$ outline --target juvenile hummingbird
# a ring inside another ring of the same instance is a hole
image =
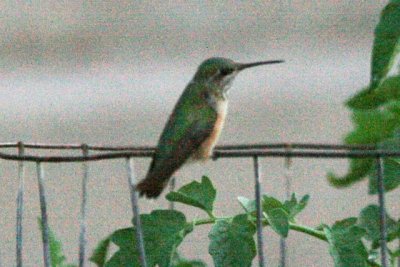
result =
[[[138,184],[136,188],[141,196],[145,196],[149,198],[154,198],[158,197],[166,186],[170,178],[183,164],[189,160],[204,160],[210,158],[214,147],[220,135],[225,119],[227,111],[227,93],[235,76],[241,71],[248,68],[263,65],[279,63],[284,62],[280,60],[265,61],[250,63],[238,63],[226,58],[217,57],[210,58],[202,62],[190,83],[186,87],[179,99],[162,133],[146,177]]]

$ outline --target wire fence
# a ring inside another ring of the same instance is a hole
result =
[[[49,227],[47,217],[47,206],[44,176],[43,163],[80,162],[83,168],[79,244],[79,267],[87,266],[86,251],[86,242],[87,186],[89,174],[89,161],[106,160],[120,158],[125,158],[128,183],[130,190],[130,198],[136,231],[137,248],[140,256],[140,262],[143,267],[147,267],[145,250],[139,212],[138,198],[135,188],[136,182],[133,158],[152,157],[156,148],[147,146],[98,146],[83,144],[38,144],[17,142],[19,143],[0,143],[0,148],[17,148],[16,153],[8,153],[0,152],[0,159],[18,161],[18,177],[19,183],[17,195],[16,226],[16,267],[23,267],[23,237],[24,189],[24,162],[36,162],[41,214],[43,254],[44,266],[51,267],[49,245]],[[264,246],[262,230],[262,207],[261,203],[262,189],[262,176],[259,157],[285,157],[286,179],[285,195],[289,195],[291,179],[290,170],[292,158],[375,158],[377,166],[378,199],[380,218],[381,266],[388,267],[387,250],[387,231],[385,205],[385,195],[383,181],[383,157],[400,157],[400,151],[392,150],[382,150],[370,145],[346,145],[324,144],[292,143],[281,143],[279,144],[254,144],[217,146],[214,150],[213,159],[226,158],[253,158],[253,163],[257,221],[257,240],[258,262],[260,267],[267,266],[267,260],[264,254]],[[25,152],[29,149],[34,150],[81,150],[82,156],[46,156],[30,155]],[[280,240],[280,266],[286,266],[287,247],[284,239]],[[175,189],[175,180],[171,179],[170,190]],[[172,202],[170,208],[174,208]]]

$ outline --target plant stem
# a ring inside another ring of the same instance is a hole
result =
[[[289,225],[290,229],[295,231],[304,233],[312,236],[324,241],[327,241],[327,238],[324,232],[322,231],[316,230],[312,228],[305,226],[293,223],[290,223]]]
[[[218,219],[214,218],[207,218],[205,219],[201,219],[193,221],[194,222],[189,224],[198,225],[211,224],[215,222]]]
[[[208,211],[206,211],[209,216],[211,219],[215,219],[216,218],[212,212]]]
[[[194,225],[198,226],[196,225],[212,224],[219,220],[230,220],[234,218],[232,217],[211,217],[213,218],[209,218],[203,219],[195,220],[191,223],[190,224]]]
[[[290,223],[289,225],[290,229],[299,232],[304,233],[317,238],[324,241],[328,241],[323,231],[313,229],[313,228],[306,226],[294,223]],[[232,217],[225,217],[219,218],[213,217],[215,218],[210,218],[195,220],[192,224],[198,226],[196,225],[212,224],[216,222],[218,220],[228,220],[234,218]],[[263,219],[263,220],[265,224],[263,225],[267,226],[268,225],[267,220]]]

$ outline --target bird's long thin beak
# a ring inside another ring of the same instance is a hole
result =
[[[263,61],[251,63],[239,63],[237,69],[239,71],[240,71],[247,68],[263,65],[273,64],[282,63],[285,61],[283,60],[271,60],[269,61]]]

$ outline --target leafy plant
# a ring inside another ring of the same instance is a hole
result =
[[[254,238],[256,232],[255,201],[242,197],[238,198],[239,203],[243,208],[243,212],[229,217],[221,217],[214,215],[213,205],[198,205],[198,203],[213,203],[214,199],[208,199],[210,191],[215,199],[216,190],[208,177],[203,177],[201,183],[193,182],[174,192],[169,193],[166,198],[171,201],[180,202],[196,208],[207,210],[208,217],[187,221],[185,217],[181,212],[172,210],[156,210],[148,214],[140,214],[144,236],[144,242],[149,266],[206,266],[202,261],[181,260],[177,253],[180,244],[184,238],[198,227],[205,224],[213,224],[209,236],[209,252],[214,262],[214,266],[251,266],[257,252]],[[262,202],[263,216],[262,220],[263,226],[273,230],[277,234],[285,238],[293,231],[302,232],[325,242],[334,260],[336,266],[379,266],[376,260],[376,250],[379,246],[379,214],[376,206],[371,205],[362,210],[358,218],[349,218],[336,222],[333,226],[323,225],[321,229],[305,226],[297,223],[296,217],[306,206],[309,198],[308,194],[299,200],[293,193],[289,201],[282,202],[271,196],[263,195]],[[98,266],[139,266],[139,258],[135,236],[135,228],[131,227],[116,231],[100,243],[91,259]],[[400,222],[394,220],[388,214],[389,242],[399,239],[400,235]],[[118,246],[119,250],[108,258],[109,241]],[[395,251],[389,251],[393,260],[400,254]],[[369,243],[368,247],[365,243]]]
[[[375,36],[372,53],[371,66],[370,84],[348,100],[346,104],[353,112],[352,118],[355,128],[345,139],[346,144],[366,144],[373,145],[379,148],[394,149],[399,149],[400,137],[398,134],[400,127],[400,70],[394,71],[395,65],[400,52],[400,0],[392,0],[383,10],[381,14],[380,20],[375,30]],[[365,158],[363,159],[352,159],[350,162],[350,168],[346,175],[339,177],[332,173],[328,173],[328,179],[333,186],[340,187],[348,186],[367,177],[370,177],[369,192],[373,194],[377,193],[376,187],[375,168],[375,159]],[[400,166],[397,159],[385,159],[385,165],[384,182],[386,191],[392,190],[398,187],[400,183]]]

